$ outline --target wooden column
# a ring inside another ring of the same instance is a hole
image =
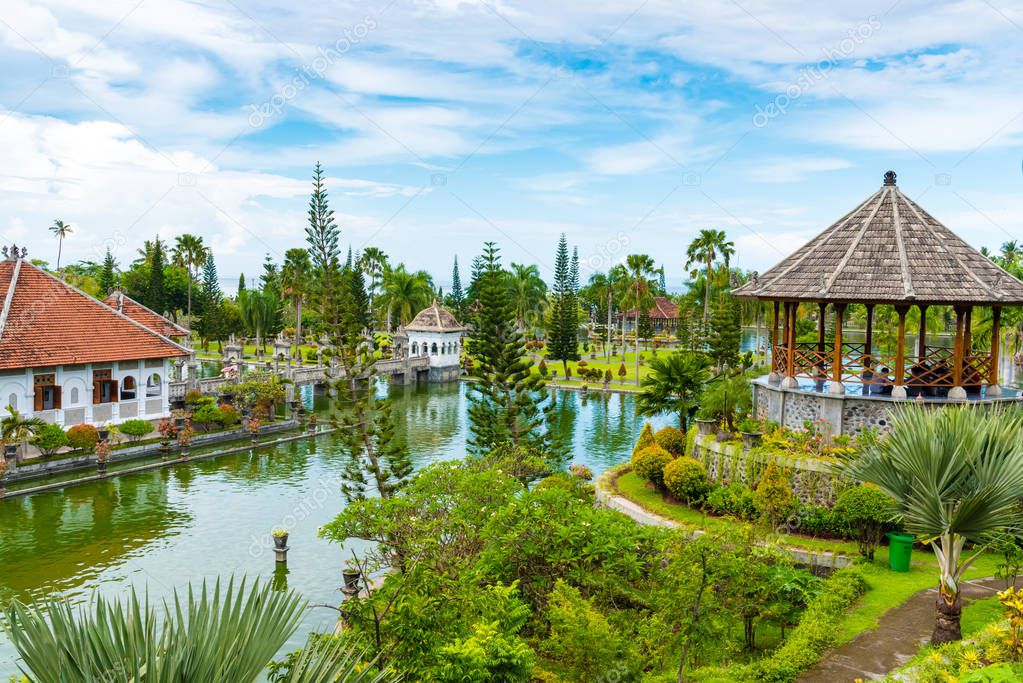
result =
[[[917,350],[918,359],[922,360],[926,355],[926,314],[928,306],[926,305],[918,305],[918,309],[920,314],[919,328]]]
[[[832,364],[833,373],[832,382],[830,388],[830,393],[840,394],[844,394],[844,386],[842,382],[843,357],[842,340],[842,320],[846,304],[834,303],[835,315],[835,331],[833,365]]]
[[[998,383],[999,377],[1000,343],[1001,321],[1001,307],[996,306],[992,308],[992,327],[991,350],[991,368],[987,391],[987,396],[998,396],[1002,393]]]
[[[964,321],[964,346],[963,351],[964,359],[972,354],[972,315],[973,307],[969,306],[966,310],[966,313]]]
[[[897,338],[897,351],[896,356],[894,384],[892,394],[893,398],[906,398],[907,394],[904,384],[906,371],[905,370],[905,321],[908,307],[904,306],[895,306],[898,317]]]
[[[815,372],[815,380],[821,382],[826,378],[824,362],[825,352],[825,330],[827,311],[827,304],[821,301],[818,305],[819,310],[818,331],[817,354],[818,363]]]
[[[874,304],[866,304],[865,350],[866,358],[865,367],[869,369],[873,366],[872,352],[873,320]]]
[[[966,397],[966,393],[962,385],[963,360],[965,352],[965,333],[964,335],[966,313],[964,309],[960,307],[955,307],[956,321],[956,330],[954,342],[953,367],[953,386],[949,393],[949,398],[955,398],[962,399]]]
[[[786,374],[785,383],[791,386],[795,386],[794,374],[795,328],[795,316],[797,304],[793,302],[786,303],[787,309],[786,317],[787,327],[786,333],[787,361]]]
[[[779,343],[779,327],[780,305],[780,301],[773,301],[773,315],[771,337],[772,374],[777,374],[779,370],[776,349]]]

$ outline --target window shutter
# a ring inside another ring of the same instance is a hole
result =
[[[58,386],[54,386],[54,408],[58,409],[62,408],[62,387]]]
[[[34,411],[41,411],[43,404],[43,388],[36,386],[34,393]]]
[[[99,404],[101,401],[101,393],[102,381],[94,381],[93,396],[93,404]]]

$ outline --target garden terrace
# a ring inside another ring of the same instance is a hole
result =
[[[886,172],[883,186],[853,210],[761,276],[755,275],[734,293],[738,297],[774,302],[774,315],[771,333],[772,371],[768,382],[783,389],[841,396],[852,394],[889,400],[906,398],[968,400],[1017,399],[1016,393],[999,386],[999,349],[1002,308],[1023,304],[1023,283],[981,254],[902,193],[897,186],[895,172]],[[938,307],[951,307],[954,314],[954,334],[951,348],[928,343],[927,315]],[[894,350],[880,352],[874,343],[875,308],[888,305],[894,309]],[[850,304],[866,307],[864,341],[851,341],[843,337],[843,320]],[[817,336],[813,341],[797,341],[796,320],[800,306],[817,309]],[[982,311],[990,323],[990,344],[980,349],[973,338],[973,318]],[[913,347],[907,348],[907,312],[916,307],[920,324]]]

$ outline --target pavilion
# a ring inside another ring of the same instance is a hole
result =
[[[1016,391],[1003,390],[999,383],[999,346],[1002,307],[1023,305],[1023,284],[948,229],[899,190],[894,171],[886,172],[883,186],[850,212],[772,268],[734,291],[735,296],[773,302],[774,314],[771,333],[772,371],[767,380],[755,382],[758,413],[783,424],[796,421],[784,418],[786,404],[800,405],[799,417],[838,419],[833,431],[847,431],[840,410],[848,413],[851,408],[810,401],[804,395],[829,396],[854,405],[853,399],[895,401],[912,397],[928,401],[971,401],[1018,400]],[[951,347],[928,344],[926,324],[929,307],[952,306],[956,323]],[[891,305],[896,315],[895,350],[881,353],[874,346],[874,311],[878,305]],[[866,317],[863,342],[843,340],[843,317],[850,304],[864,305]],[[799,305],[817,307],[818,321],[816,340],[797,342],[796,321]],[[990,309],[991,339],[988,348],[976,349],[972,335],[974,313],[976,308]],[[906,348],[906,315],[915,305],[920,315],[915,348]],[[852,412],[873,414],[873,425],[885,426],[881,410],[853,406]],[[825,338],[829,307],[835,330],[831,339]],[[788,398],[777,392],[804,393],[802,399]],[[772,399],[763,398],[769,391],[779,394]]]

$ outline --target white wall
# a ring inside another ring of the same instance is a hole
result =
[[[430,356],[430,367],[448,367],[460,365],[461,332],[446,333],[407,331],[409,354],[413,356]],[[435,344],[437,348],[436,354],[432,351]]]

